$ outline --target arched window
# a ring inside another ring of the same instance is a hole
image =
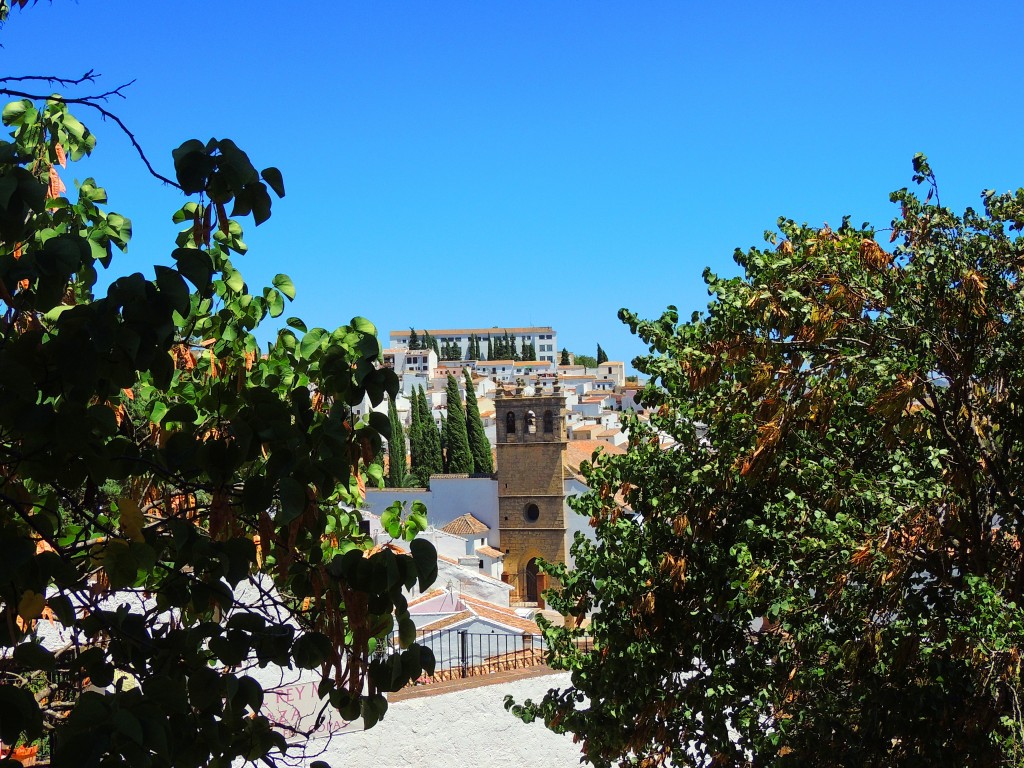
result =
[[[539,509],[537,505],[532,503],[526,505],[524,512],[525,519],[530,522],[536,522],[539,518]]]
[[[506,430],[507,434],[512,434],[516,433],[516,421],[514,413],[508,412],[506,419]]]
[[[545,410],[543,417],[543,425],[545,433],[549,434],[553,433],[553,415],[551,410]]]
[[[526,433],[534,434],[536,432],[535,413],[531,410],[526,413],[525,418]]]

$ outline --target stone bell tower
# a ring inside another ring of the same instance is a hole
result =
[[[501,545],[506,553],[504,566],[508,581],[516,587],[511,599],[516,602],[536,603],[544,586],[542,577],[538,578],[537,557],[552,562],[565,562],[567,531],[564,510],[563,466],[565,446],[564,399],[557,382],[547,392],[539,387],[531,394],[519,383],[512,394],[499,389],[495,398],[499,530]]]

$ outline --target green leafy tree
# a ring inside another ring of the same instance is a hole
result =
[[[109,269],[131,240],[131,220],[106,208],[107,192],[91,177],[66,190],[61,168],[92,153],[97,139],[59,97],[24,96],[2,109],[10,140],[0,144],[0,299],[7,306],[0,327],[0,557],[0,642],[6,659],[0,677],[0,738],[10,746],[59,729],[55,764],[167,766],[222,765],[283,755],[286,736],[262,711],[263,687],[251,673],[268,665],[318,670],[323,703],[372,726],[387,708],[382,694],[432,664],[430,653],[409,644],[400,661],[370,661],[370,647],[395,625],[411,626],[399,584],[433,580],[430,543],[414,542],[413,555],[364,556],[357,507],[367,481],[380,482],[372,458],[391,429],[382,414],[356,421],[347,403],[378,402],[398,388],[394,372],[381,367],[376,327],[360,316],[334,331],[307,327],[295,317],[262,352],[254,335],[261,323],[280,316],[296,291],[291,279],[279,273],[266,288],[251,290],[238,267],[245,253],[242,218],[261,224],[271,218],[272,196],[284,197],[283,178],[273,166],[258,171],[244,152],[228,139],[185,142],[173,152],[175,183],[190,200],[172,216],[181,227],[171,257],[150,279],[138,272],[115,278],[104,295],[96,295],[97,268]],[[71,642],[65,650],[46,646],[37,631],[43,618]],[[411,518],[394,521],[399,534],[412,539],[423,521]],[[248,585],[265,595],[257,605],[236,598]],[[375,575],[389,563],[405,576],[397,581]],[[6,81],[0,92],[20,96]],[[100,690],[82,690],[85,677]],[[137,684],[112,684],[123,676]]]
[[[561,352],[560,365],[570,365],[570,357],[567,348],[563,348]]]
[[[417,332],[414,328],[410,328],[410,332],[409,336],[408,347],[409,350],[417,350],[421,348],[421,342],[419,336]]]
[[[449,373],[446,388],[448,416],[445,423],[446,427],[445,442],[446,449],[445,456],[445,472],[451,474],[472,473],[474,464],[470,448],[466,426],[466,415],[456,379]]]
[[[924,201],[906,188],[891,195],[899,209],[887,251],[870,227],[815,228],[782,218],[765,248],[736,253],[740,277],[705,276],[712,298],[707,311],[680,324],[674,307],[652,322],[623,310],[620,316],[655,354],[635,359],[636,368],[652,378],[642,393],[651,421],[627,417],[631,450],[583,469],[593,493],[575,503],[596,528],[596,544],[580,539],[572,546],[577,570],[550,567],[565,588],[549,604],[572,618],[591,615],[592,651],[574,645],[575,629],[547,628],[554,664],[573,670],[572,685],[516,710],[579,738],[592,763],[761,766],[1018,765],[1022,749],[1021,663],[1024,641],[1024,569],[1020,389],[1024,381],[1024,304],[1020,230],[1024,221],[1024,194],[983,193],[982,208],[958,214],[938,204],[934,179],[923,156],[916,157],[914,179],[929,189]],[[632,520],[614,498],[618,492],[640,518]],[[677,441],[672,451],[658,447],[665,435]]]
[[[487,343],[487,348],[485,358],[488,361],[495,359],[499,359],[493,355],[492,350],[492,343],[490,334],[488,334]]]
[[[608,361],[607,355],[603,349],[600,344],[597,344],[596,363],[595,367],[603,363]]]
[[[596,358],[586,355],[576,354],[574,357],[576,365],[582,365],[586,369],[596,369],[598,364]]]
[[[473,382],[468,367],[464,372],[466,392],[466,416],[467,436],[473,461],[473,473],[492,473],[494,468],[491,446],[487,438],[483,423],[480,415]]]

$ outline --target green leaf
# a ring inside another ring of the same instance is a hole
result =
[[[306,359],[310,359],[314,353],[320,350],[322,341],[325,335],[325,331],[320,328],[313,328],[304,335],[299,344],[299,357]]]
[[[290,300],[294,300],[296,293],[295,287],[290,277],[284,274],[277,274],[272,281],[274,287],[276,288]]]
[[[307,486],[290,477],[286,477],[281,480],[280,489],[281,508],[276,519],[279,524],[287,524],[301,515],[305,510],[307,499]]]
[[[423,539],[415,539],[410,542],[410,551],[417,568],[418,578],[418,587],[421,593],[425,592],[436,580],[438,575],[437,552],[433,544]]]
[[[32,693],[25,688],[6,684],[0,686],[0,740],[8,744],[16,743],[22,734],[30,741],[42,735],[43,727],[43,716]]]
[[[409,648],[412,644],[416,642],[417,634],[417,629],[415,624],[407,612],[398,619],[398,630],[400,645],[403,649]]]
[[[304,669],[314,669],[320,667],[330,656],[332,652],[332,645],[330,639],[318,632],[307,632],[295,640],[292,649],[292,656],[297,666]]]
[[[214,271],[213,263],[208,253],[194,248],[178,248],[171,253],[177,263],[179,272],[193,284],[199,291],[205,291],[210,285]]]
[[[267,167],[261,173],[261,177],[271,188],[279,198],[283,198],[285,194],[283,178],[280,171],[275,167]]]
[[[391,422],[387,415],[373,410],[369,415],[368,420],[369,426],[376,431],[383,437],[387,439],[391,437]]]
[[[350,321],[350,326],[355,330],[359,332],[374,336],[377,336],[377,328],[372,322],[365,318],[357,316]]]
[[[12,125],[16,124],[25,116],[28,111],[33,109],[31,101],[25,99],[8,103],[4,108],[2,114],[2,120],[5,125]]]
[[[55,658],[53,653],[49,650],[34,642],[26,642],[15,647],[14,654],[14,661],[26,669],[51,671],[55,666]]]
[[[225,283],[230,290],[236,293],[241,293],[245,285],[244,280],[240,272],[232,268],[224,272],[224,279]]]
[[[161,401],[155,401],[152,406],[149,417],[150,421],[156,424],[160,424],[169,410],[167,404]]]
[[[279,317],[283,312],[285,307],[285,303],[281,293],[273,289],[265,289],[264,293],[267,303],[268,312],[271,317]]]
[[[162,293],[167,297],[172,308],[183,315],[188,312],[190,305],[190,292],[187,285],[179,272],[163,266],[157,265],[155,268],[157,285]]]

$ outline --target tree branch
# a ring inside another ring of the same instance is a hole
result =
[[[103,93],[89,96],[77,97],[67,97],[56,95],[44,95],[25,92],[8,88],[0,88],[0,94],[17,98],[23,98],[35,101],[55,101],[69,105],[73,104],[88,107],[100,113],[103,118],[113,121],[128,138],[151,175],[168,185],[181,189],[178,183],[156,171],[133,133],[118,116],[97,102],[105,101],[114,96],[125,98],[122,90],[132,84],[134,80]],[[35,79],[50,80],[46,76]],[[29,76],[21,79],[34,79]],[[92,79],[91,71],[87,75]],[[0,78],[0,83],[7,81]],[[7,80],[13,80],[18,78],[11,78]]]
[[[44,82],[66,86],[74,86],[89,82],[94,82],[99,75],[95,75],[94,70],[90,69],[79,78],[72,79],[55,76],[41,76],[35,75],[6,77],[0,78],[0,83],[6,83],[32,81]]]

